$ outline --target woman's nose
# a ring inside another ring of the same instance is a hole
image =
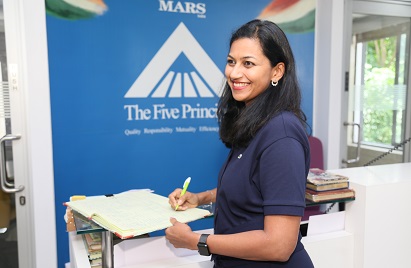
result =
[[[228,73],[229,78],[230,78],[234,80],[235,79],[241,78],[243,75],[243,73],[241,69],[241,66],[235,65],[236,66],[232,66],[229,71],[229,75]]]

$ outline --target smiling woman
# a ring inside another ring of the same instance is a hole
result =
[[[246,105],[269,87],[270,83],[276,84],[282,77],[284,73],[284,63],[280,62],[275,66],[271,66],[269,59],[264,55],[259,42],[258,39],[246,38],[242,38],[235,41],[231,46],[230,52],[228,56],[225,72],[227,82],[232,90],[232,93],[235,100],[244,102]]]
[[[177,205],[179,211],[216,201],[215,209],[214,234],[200,234],[192,232],[189,226],[171,218],[172,227],[166,229],[166,238],[177,248],[197,249],[201,255],[213,255],[214,267],[265,267],[312,268],[313,264],[302,244],[299,230],[301,218],[304,212],[306,179],[310,161],[310,153],[304,113],[300,109],[301,96],[295,73],[294,59],[286,36],[277,25],[270,21],[253,20],[240,27],[232,36],[225,70],[226,82],[218,107],[217,114],[220,124],[220,138],[231,151],[219,174],[217,188],[199,193],[187,192],[183,195],[180,188],[169,194],[169,202],[174,209]]]
[[[306,120],[305,114],[301,111],[301,94],[296,75],[294,56],[285,34],[276,24],[268,21],[261,21],[260,26],[254,21],[234,33],[230,41],[230,50],[228,54],[225,73],[227,82],[223,90],[219,106],[219,115],[221,119],[220,137],[226,145],[233,144],[240,146],[246,146],[260,128],[264,125],[275,115],[283,111],[291,111],[304,125]],[[254,105],[246,105],[252,100]]]

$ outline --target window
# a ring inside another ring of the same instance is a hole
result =
[[[366,22],[363,21],[362,26],[369,24],[374,26],[366,31],[358,32],[353,36],[353,48],[355,48],[354,106],[353,117],[354,115],[354,122],[359,123],[362,127],[361,138],[357,134],[353,134],[353,141],[357,143],[360,138],[361,144],[386,148],[392,148],[401,143],[404,138],[405,128],[405,118],[408,74],[409,48],[409,40],[410,24],[409,19],[394,18],[384,17],[384,21],[380,21],[376,22],[372,16],[368,16]]]

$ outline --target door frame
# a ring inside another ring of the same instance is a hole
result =
[[[389,3],[376,2],[360,1],[354,0],[353,3],[352,13],[360,13],[365,14],[387,16],[400,17],[411,18],[411,5],[401,5],[393,3],[389,4]],[[411,82],[411,46],[408,47],[409,63],[408,69],[407,94],[406,109],[405,122],[411,122]],[[403,162],[411,162],[411,146],[410,142],[403,146]],[[411,137],[411,123],[405,123],[405,138]],[[350,33],[350,39],[351,37],[351,31]]]
[[[347,155],[347,127],[344,126],[344,122],[347,121],[349,97],[348,93],[345,89],[346,74],[349,70],[350,58],[350,51],[352,27],[352,13],[358,13],[407,17],[411,14],[411,5],[392,4],[379,2],[350,0],[317,0],[316,23],[314,78],[313,129],[313,135],[318,137],[323,143],[325,169],[336,169],[345,167],[342,161]],[[408,94],[406,119],[408,123],[411,116],[411,94]],[[410,146],[408,142],[405,147],[404,152],[404,157],[406,162],[410,162]],[[410,134],[411,126],[407,123],[406,130],[407,138]],[[409,74],[409,80],[408,85],[411,86]]]
[[[316,15],[314,69],[313,119],[312,135],[320,139],[323,143],[324,159],[324,169],[337,169],[341,167],[341,160],[340,156],[345,154],[346,147],[342,146],[346,136],[346,129],[342,127],[345,115],[344,111],[348,104],[348,92],[344,92],[345,72],[346,60],[344,57],[345,43],[347,39],[345,38],[346,22],[345,16],[350,13],[345,10],[350,9],[351,5],[351,0],[317,0]]]
[[[55,210],[51,123],[50,95],[49,84],[45,0],[3,0],[6,42],[8,74],[10,87],[12,134],[22,136],[19,140],[13,141],[13,153],[15,185],[22,185],[26,188],[21,192],[16,193],[16,209],[18,240],[19,267],[57,267],[56,224]],[[25,205],[20,204],[21,198],[25,198]],[[60,219],[63,221],[63,214]]]

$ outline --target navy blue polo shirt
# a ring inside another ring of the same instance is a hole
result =
[[[299,119],[293,114],[289,112],[282,112],[271,120],[259,130],[254,138],[246,148],[237,148],[231,150],[227,160],[221,168],[218,182],[214,232],[218,234],[230,234],[253,230],[264,230],[264,215],[286,215],[303,216],[305,205],[305,196],[306,180],[310,162],[309,145],[307,135]],[[306,258],[311,262],[300,241],[300,236],[295,250],[288,263],[272,262],[257,262],[242,260],[224,256],[214,255],[213,258],[217,267],[224,267],[228,264],[243,267],[282,267],[313,267],[304,265]],[[302,250],[305,258],[300,258],[302,262],[293,258],[300,254],[296,254]]]

